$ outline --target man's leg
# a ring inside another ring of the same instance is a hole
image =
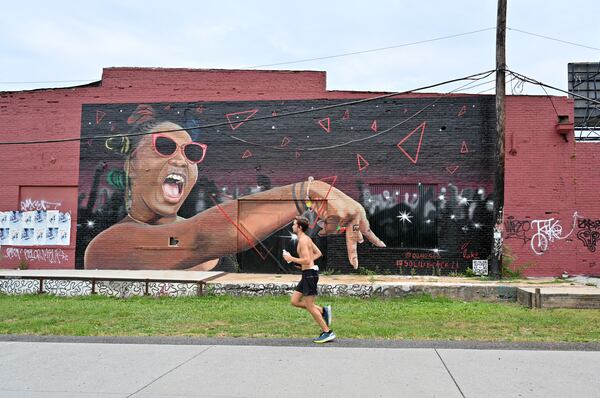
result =
[[[303,300],[303,296],[301,292],[295,291],[294,291],[291,297],[291,305],[295,307],[301,308],[305,308],[306,309],[305,301]],[[314,304],[314,296],[311,297],[313,297],[313,304],[318,310],[321,315],[323,313],[323,309],[321,306]]]
[[[316,296],[304,296],[302,302],[301,302],[309,313],[313,316],[314,319],[321,328],[322,332],[329,332],[329,328],[323,318],[322,313],[322,307],[315,305],[314,303]]]
[[[304,304],[302,300],[302,293],[298,291],[294,291],[291,297],[291,298],[290,302],[292,306],[300,308],[305,308]]]

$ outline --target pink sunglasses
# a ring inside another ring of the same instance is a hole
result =
[[[173,156],[177,150],[179,148],[187,161],[194,164],[201,163],[204,159],[207,148],[207,144],[192,142],[181,145],[177,144],[172,138],[164,134],[156,133],[152,137],[153,149],[159,156],[167,158]]]

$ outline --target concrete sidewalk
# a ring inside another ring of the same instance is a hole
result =
[[[600,351],[574,351],[437,348],[397,348],[341,347],[342,341],[322,346],[289,346],[193,344],[129,344],[16,341],[0,341],[0,397],[137,397],[287,397],[462,397],[596,397],[600,396]]]

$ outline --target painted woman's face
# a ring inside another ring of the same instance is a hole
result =
[[[140,142],[136,150],[131,156],[129,167],[129,175],[131,179],[132,200],[130,212],[135,215],[149,219],[159,216],[175,216],[196,182],[198,175],[197,164],[203,159],[206,147],[192,142],[191,138],[185,130],[166,132],[165,131],[182,129],[179,125],[169,122],[165,122],[156,126],[151,130],[152,134],[145,135]]]

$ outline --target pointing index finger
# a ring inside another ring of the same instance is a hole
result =
[[[369,224],[367,220],[363,219],[360,224],[360,229],[363,235],[364,236],[372,243],[377,247],[387,247],[385,243],[374,234],[371,230]]]

